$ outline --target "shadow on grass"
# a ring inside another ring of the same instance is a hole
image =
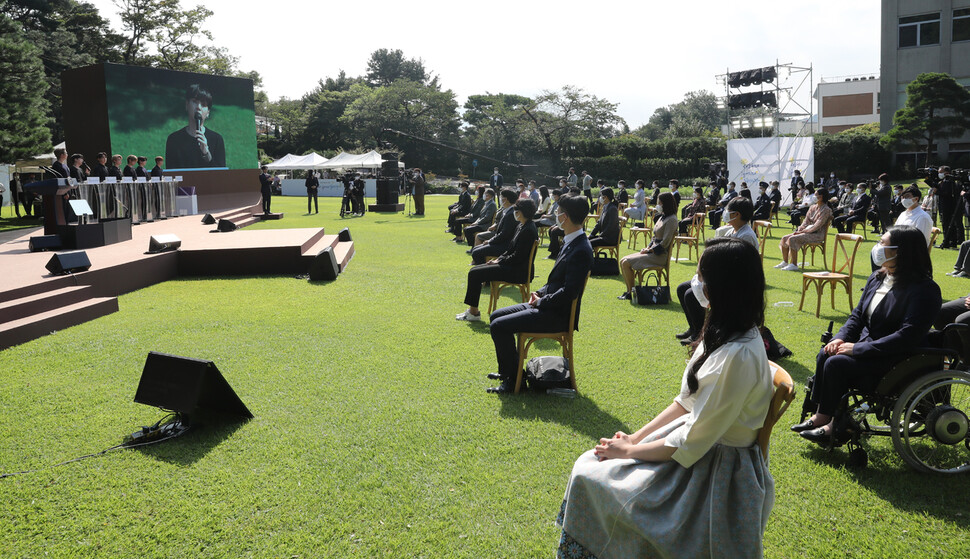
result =
[[[567,426],[578,433],[595,440],[619,431],[629,432],[628,426],[612,415],[600,409],[595,402],[581,395],[573,399],[562,398],[536,391],[526,391],[516,395],[501,395],[501,408],[499,412],[502,417],[533,421],[553,422]]]
[[[865,488],[898,510],[932,516],[970,530],[970,515],[966,515],[967,507],[963,490],[946,480],[951,480],[965,486],[966,482],[959,478],[918,472],[906,466],[891,445],[872,446],[864,440],[863,445],[868,454],[869,464],[866,468],[849,467],[848,451],[843,447],[828,451],[814,445],[802,452],[806,458],[834,468],[844,468],[846,473],[860,486]]]
[[[237,430],[249,421],[215,415],[209,415],[195,420],[191,429],[183,435],[174,439],[157,444],[136,448],[142,453],[156,459],[170,463],[185,466],[193,464],[202,458],[220,443],[228,438]]]

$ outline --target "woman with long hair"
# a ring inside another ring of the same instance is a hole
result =
[[[913,227],[898,226],[890,229],[873,248],[871,254],[873,261],[879,268],[869,278],[859,302],[839,332],[818,352],[815,375],[810,401],[816,405],[816,412],[805,422],[792,426],[792,430],[810,441],[824,443],[830,439],[832,429],[831,420],[843,396],[850,387],[871,391],[889,369],[913,350],[925,344],[927,335],[941,307],[941,290],[932,278],[932,266],[923,233]]]
[[[710,309],[691,358],[684,371],[680,393],[667,408],[634,434],[618,432],[581,456],[574,466],[558,521],[563,530],[558,556],[608,558],[709,556],[714,548],[725,557],[761,557],[763,533],[773,501],[774,484],[756,439],[765,419],[774,390],[769,365],[760,331],[765,310],[764,275],[758,250],[737,238],[716,238],[709,241],[700,259],[692,287],[702,304]]]

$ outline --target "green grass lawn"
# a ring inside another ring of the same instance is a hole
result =
[[[687,354],[672,336],[686,326],[678,304],[637,308],[615,298],[623,289],[619,278],[591,278],[576,339],[578,399],[539,395],[498,397],[484,393],[496,364],[487,325],[458,322],[469,257],[444,234],[445,207],[454,197],[429,197],[427,218],[381,213],[342,221],[337,214],[339,199],[321,198],[321,214],[306,216],[303,198],[275,198],[274,210],[287,212],[283,221],[262,223],[252,228],[325,226],[330,234],[349,226],[358,251],[344,274],[332,283],[285,277],[175,280],[120,297],[118,313],[0,352],[0,472],[38,468],[117,444],[126,433],[162,418],[161,411],[131,402],[149,350],[213,360],[256,417],[247,423],[209,427],[156,446],[119,452],[0,481],[0,556],[31,557],[551,557],[560,535],[553,524],[573,461],[601,436],[637,428],[665,407],[677,392]],[[767,557],[970,557],[970,478],[921,475],[905,467],[888,440],[871,441],[869,469],[847,470],[844,450],[827,453],[789,432],[803,399],[801,384],[797,400],[774,434],[770,455],[777,496],[765,537]],[[767,323],[796,356],[782,362],[800,384],[812,371],[819,336],[831,319],[839,326],[848,313],[845,293],[836,296],[837,312],[824,301],[822,318],[798,310],[800,274],[776,271],[780,228],[766,249]],[[943,276],[951,267],[957,252],[933,250],[934,269],[946,299],[967,295],[970,282]],[[870,240],[860,248],[854,293],[856,301],[867,274]],[[672,287],[694,274],[694,262],[671,264]],[[553,262],[537,260],[538,288]],[[501,304],[517,302],[509,289]],[[539,345],[550,354],[557,346]]]

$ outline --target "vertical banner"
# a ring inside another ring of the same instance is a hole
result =
[[[800,170],[807,183],[814,177],[814,137],[773,137],[730,140],[727,143],[727,159],[729,179],[738,183],[747,182],[752,192],[756,192],[756,186],[760,181],[770,182],[775,180],[779,181],[783,197],[782,205],[790,203],[792,194],[788,190],[794,170]]]

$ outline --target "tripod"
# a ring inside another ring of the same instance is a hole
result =
[[[405,194],[406,204],[406,215],[409,216],[413,215],[412,208],[412,193],[410,189],[408,189]]]

